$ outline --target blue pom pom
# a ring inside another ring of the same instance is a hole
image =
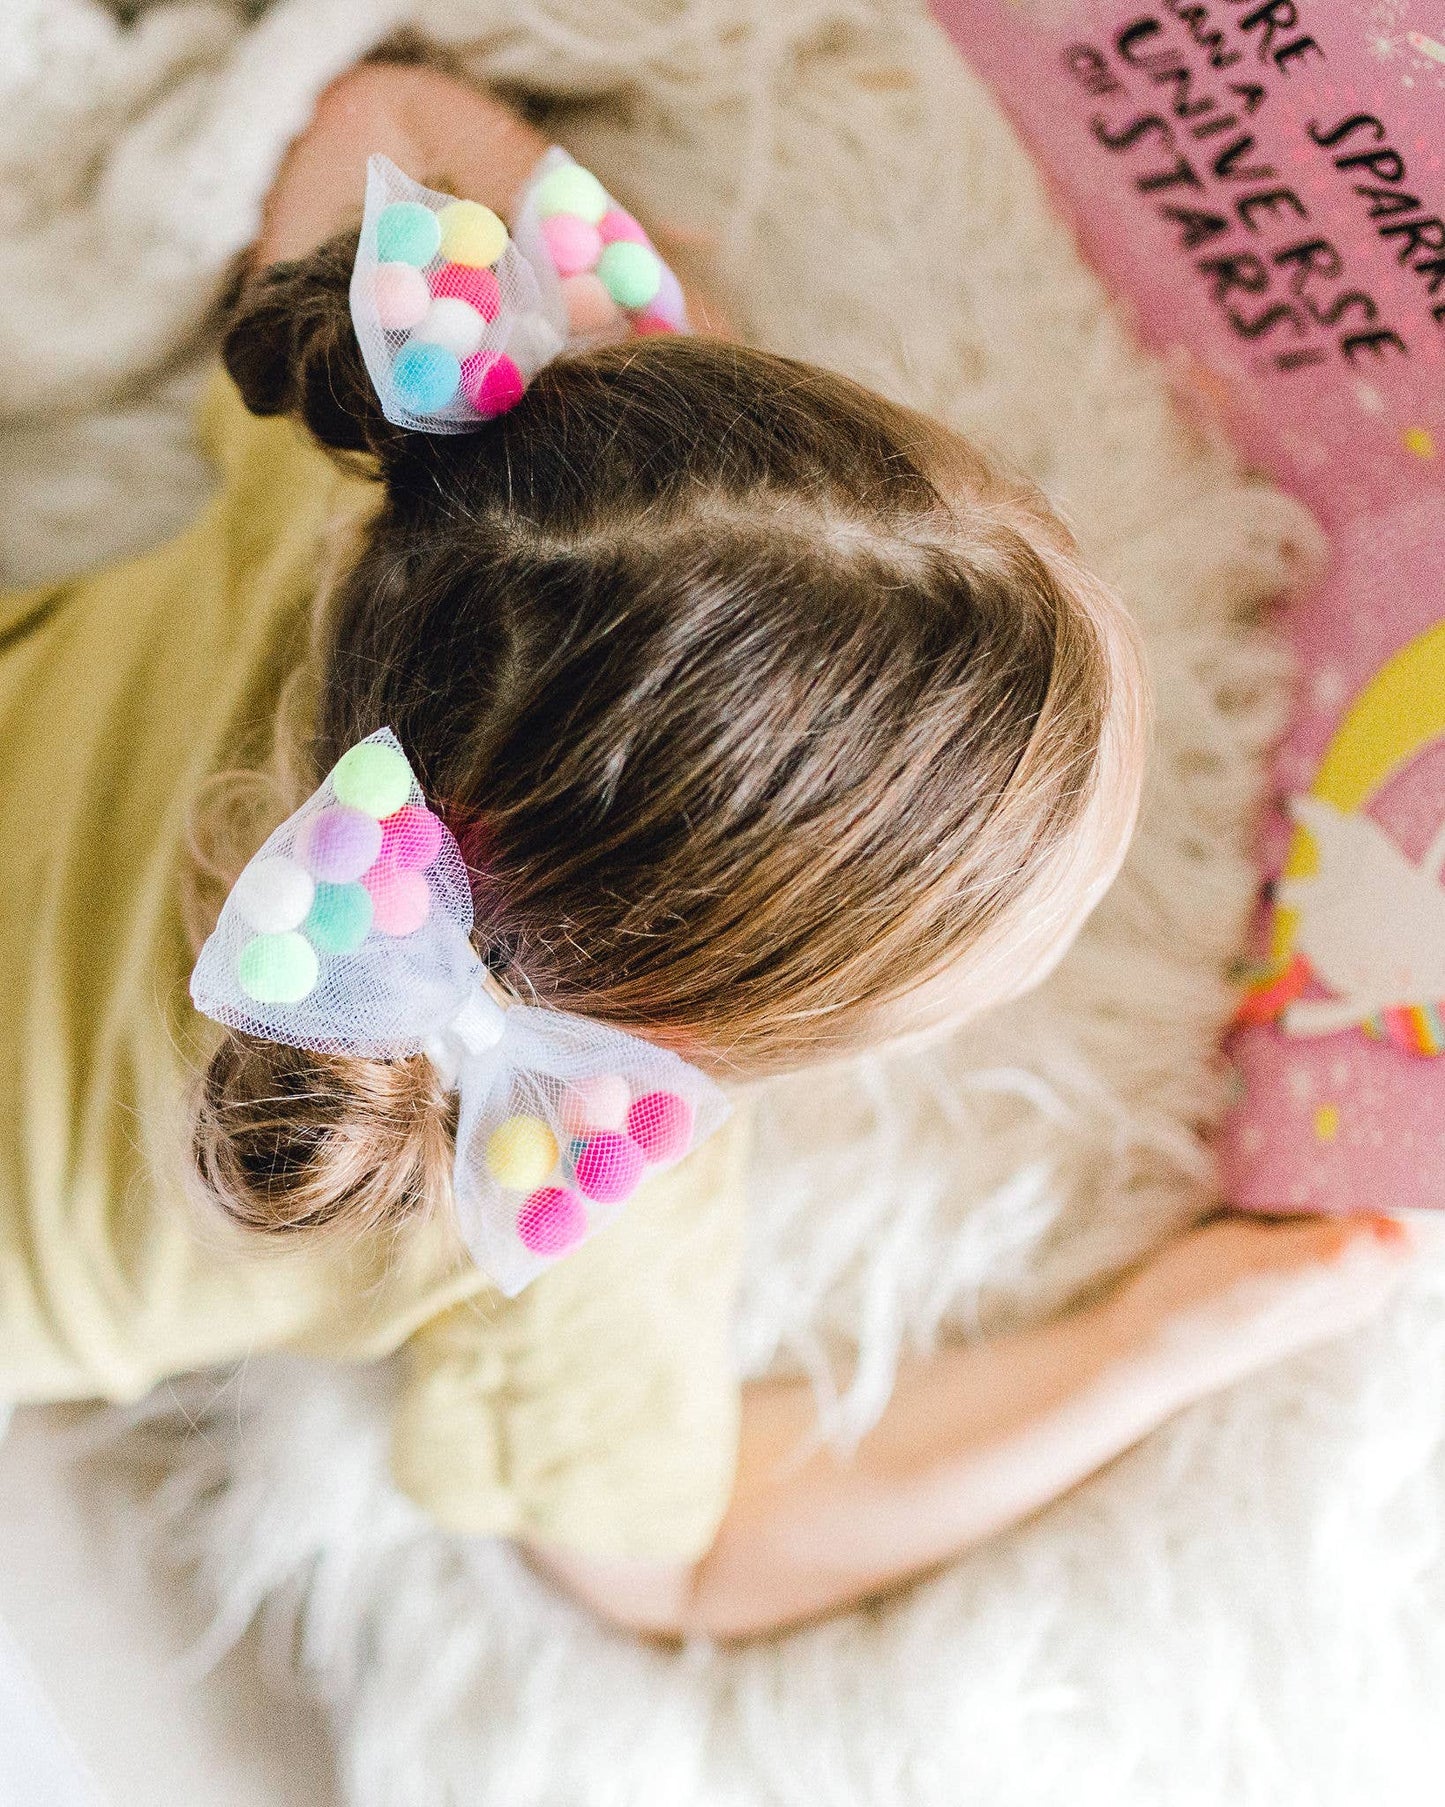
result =
[[[460,385],[461,371],[459,359],[443,346],[417,342],[404,345],[393,365],[393,379],[401,402],[411,411],[420,414],[439,412],[455,399]]]
[[[379,262],[399,262],[418,267],[426,265],[435,255],[440,245],[442,230],[436,216],[426,206],[416,202],[396,202],[384,208],[377,219],[376,232],[377,257]]]

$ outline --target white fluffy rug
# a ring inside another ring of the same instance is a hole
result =
[[[561,103],[555,130],[620,189],[683,230],[747,331],[768,344],[843,367],[992,441],[1044,482],[1144,621],[1162,702],[1152,797],[1127,874],[1046,991],[943,1052],[776,1088],[758,1161],[754,1248],[738,1334],[746,1369],[814,1373],[828,1435],[853,1436],[884,1403],[897,1350],[1046,1312],[1201,1209],[1212,1178],[1201,1135],[1222,1104],[1214,1046],[1252,877],[1243,852],[1281,682],[1254,613],[1307,562],[1314,536],[1298,512],[1185,429],[1048,209],[1028,162],[986,96],[908,0],[288,0],[263,8],[162,4],[128,27],[89,0],[9,0],[0,15],[0,557],[11,582],[112,555],[178,523],[205,489],[186,424],[200,325],[225,260],[252,232],[269,173],[327,77],[405,18],[463,45],[478,70]],[[887,1606],[748,1651],[663,1654],[606,1634],[540,1587],[504,1549],[437,1534],[388,1487],[382,1459],[386,1377],[267,1362],[211,1389],[203,1437],[162,1400],[151,1417],[170,1470],[155,1510],[215,1609],[214,1651],[263,1613],[288,1664],[329,1704],[353,1807],[1052,1806],[1433,1807],[1445,1790],[1445,1448],[1445,1270],[1428,1261],[1388,1323],[1200,1407],[1040,1518]],[[857,1351],[853,1386],[829,1393],[829,1357]]]

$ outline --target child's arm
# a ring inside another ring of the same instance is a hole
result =
[[[252,254],[258,266],[301,257],[361,217],[368,156],[380,152],[425,185],[478,201],[510,219],[514,201],[550,141],[493,95],[453,76],[422,66],[378,62],[359,65],[333,82],[320,96],[309,128],[291,145],[265,204],[262,231]],[[719,316],[696,291],[684,285],[691,320],[708,331],[719,331]],[[653,232],[666,256],[666,234]]]
[[[849,1462],[825,1450],[800,1456],[815,1422],[811,1387],[801,1382],[758,1383],[745,1388],[739,1466],[734,1495],[712,1550],[694,1567],[596,1561],[553,1549],[531,1551],[537,1564],[605,1618],[651,1635],[755,1636],[859,1603],[944,1562],[1050,1502],[1184,1406],[1272,1362],[1365,1322],[1392,1292],[1409,1240],[1389,1218],[1343,1220],[1222,1220],[1174,1241],[1099,1302],[1032,1330],[943,1352],[903,1368],[888,1409]]]
[[[431,68],[378,62],[361,64],[335,80],[319,97],[311,123],[288,151],[265,204],[262,232],[254,252],[259,265],[300,257],[361,217],[368,157],[374,153],[384,154],[418,181],[479,201],[505,215],[549,141],[493,95]]]

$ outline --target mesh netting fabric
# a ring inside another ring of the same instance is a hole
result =
[[[454,1186],[460,1232],[479,1265],[510,1296],[614,1216],[648,1172],[671,1166],[721,1125],[730,1107],[713,1082],[671,1052],[573,1014],[526,1006],[503,1007],[493,998],[472,941],[473,901],[466,865],[452,833],[428,807],[396,735],[384,728],[347,751],[306,803],[271,834],[237,879],[192,974],[191,998],[202,1013],[245,1034],[318,1052],[384,1060],[427,1052],[461,1095]]]
[[[568,347],[583,348],[629,335],[691,331],[681,286],[641,223],[615,200],[598,178],[555,145],[539,159],[520,198],[514,224],[514,243],[533,269],[548,319],[563,319]]]
[[[575,1015],[518,1005],[505,1013],[505,1030],[488,1071],[479,1059],[463,1077],[455,1188],[460,1228],[479,1265],[510,1295],[616,1215],[647,1174],[671,1166],[720,1127],[729,1110],[725,1098],[707,1078],[671,1052]]]
[[[558,146],[540,158],[519,201],[514,237],[490,208],[424,187],[382,155],[369,159],[364,215],[350,289],[351,312],[363,356],[386,418],[397,426],[439,433],[469,432],[515,405],[538,370],[567,346],[584,347],[628,334],[688,330],[680,286],[637,221]]]
[[[351,311],[363,356],[386,418],[397,426],[443,433],[468,432],[515,400],[526,381],[563,347],[567,319],[555,292],[544,302],[532,264],[517,249],[499,218],[489,208],[423,187],[381,155],[369,159],[364,215],[350,290]]]
[[[217,1021],[260,1038],[325,1053],[380,1058],[414,1055],[455,1016],[481,973],[481,963],[470,941],[474,907],[466,867],[456,842],[427,806],[398,740],[383,728],[346,753],[308,800],[271,834],[237,879],[194,969],[190,991],[197,1008]]]

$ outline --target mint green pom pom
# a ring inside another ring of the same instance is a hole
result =
[[[406,760],[397,750],[381,742],[365,742],[351,748],[336,765],[331,775],[332,786],[338,800],[379,820],[392,814],[408,801],[411,792],[412,776]]]
[[[370,930],[373,912],[372,896],[363,884],[353,882],[342,884],[319,884],[304,926],[308,938],[320,952],[331,955],[347,954],[357,948]]]
[[[597,265],[597,273],[612,299],[621,307],[634,310],[643,308],[655,298],[661,285],[662,265],[656,253],[646,246],[620,239],[606,246]]]
[[[442,229],[435,214],[428,207],[416,202],[396,202],[385,207],[377,217],[376,228],[377,258],[379,262],[399,262],[419,267],[426,265],[436,254],[440,246]]]
[[[286,933],[255,936],[242,950],[238,962],[238,977],[243,991],[256,1002],[270,1004],[298,1002],[306,997],[316,984],[319,968],[316,954],[304,936],[294,930]]]
[[[610,206],[608,194],[598,179],[581,166],[568,163],[554,169],[540,181],[535,192],[536,215],[542,219],[559,213],[575,214],[594,226],[602,219]]]

